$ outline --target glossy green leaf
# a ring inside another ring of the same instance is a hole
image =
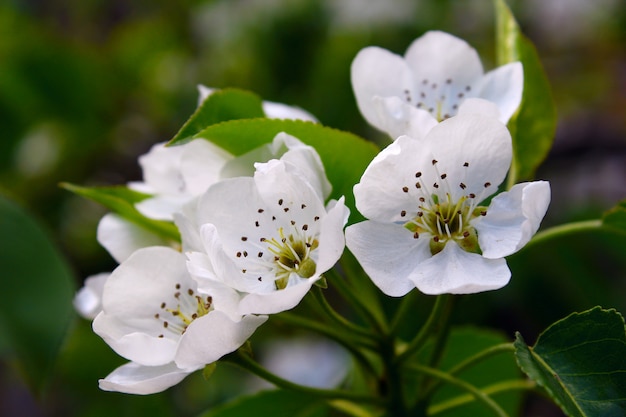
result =
[[[127,220],[163,238],[175,241],[180,241],[179,231],[174,224],[170,222],[150,219],[142,215],[133,205],[151,196],[135,191],[131,190],[124,186],[84,187],[62,182],[62,187],[74,193],[90,199],[103,205],[123,217]]]
[[[623,200],[614,207],[605,213],[604,214],[602,219],[603,225],[626,233],[626,200]]]
[[[486,389],[493,394],[493,399],[511,416],[518,415],[522,397],[521,390],[512,384],[510,389],[497,389],[500,383],[520,380],[520,372],[515,362],[512,352],[501,352],[475,364],[463,370],[454,376],[480,389]],[[508,338],[502,334],[491,330],[469,327],[462,327],[452,329],[441,359],[439,368],[444,371],[449,371],[468,358],[491,347],[511,342]],[[430,404],[429,412],[439,416],[470,417],[491,415],[489,410],[482,404],[478,402],[466,391],[454,386],[443,383],[438,383],[438,388],[435,392]],[[423,364],[429,363],[433,354],[433,346],[430,342],[419,354],[416,359]],[[413,378],[419,375],[414,373]]]
[[[67,263],[43,229],[27,212],[10,200],[0,195],[0,266],[2,270],[2,289],[0,293],[0,336],[10,357],[15,357],[21,370],[32,389],[38,393],[44,386],[56,359],[70,323],[73,318],[72,298],[74,293],[74,278]]]
[[[523,371],[546,390],[569,417],[616,417],[626,415],[626,334],[623,316],[614,310],[606,310],[596,307],[581,313],[575,313],[553,324],[540,335],[534,347],[529,347],[519,333],[515,343],[517,360]]]
[[[521,61],[524,68],[524,86],[522,102],[518,111],[510,120],[508,126],[513,138],[514,157],[509,180],[510,185],[521,180],[531,179],[540,163],[545,159],[552,145],[556,129],[556,110],[552,96],[549,83],[533,43],[523,35],[514,17],[504,0],[495,0],[497,24],[496,36],[497,46],[497,61],[499,65],[517,61]]]
[[[345,195],[347,204],[352,210],[352,220],[358,217],[354,209],[354,199],[352,191],[354,184],[358,183],[362,174],[367,166],[379,151],[375,145],[353,134],[324,126],[320,124],[298,120],[260,119],[237,120],[216,124],[211,126],[199,133],[194,137],[207,139],[235,155],[240,155],[269,142],[280,132],[285,132],[296,137],[305,143],[314,147],[321,157],[329,180],[333,186],[332,198],[338,198]]]
[[[272,391],[265,391],[251,396],[241,397],[223,406],[210,411],[201,415],[201,417],[254,417],[258,416],[313,417],[315,416],[320,417],[326,415],[325,409],[328,407],[316,397],[302,393],[293,391],[274,390]]]
[[[174,137],[171,143],[177,143],[181,144],[189,140],[196,134],[207,127],[214,124],[230,120],[263,117],[264,113],[261,99],[254,94],[246,91],[235,89],[226,89],[213,92],[209,97],[205,99]]]

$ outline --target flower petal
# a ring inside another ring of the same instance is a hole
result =
[[[510,278],[510,272],[504,259],[487,259],[477,254],[466,252],[455,243],[449,242],[442,251],[423,262],[419,263],[417,267],[408,277],[422,293],[433,295],[446,293],[457,294],[468,294],[498,289],[506,285]]]
[[[377,96],[372,99],[372,105],[380,115],[380,129],[389,134],[390,137],[395,139],[402,135],[406,135],[416,139],[422,139],[428,132],[433,127],[439,122],[428,111],[420,109],[407,103],[398,97],[383,97]]]
[[[196,285],[187,272],[185,258],[182,254],[172,249],[163,247],[150,247],[138,250],[112,272],[105,284],[102,299],[103,311],[95,319],[93,325],[94,331],[99,335],[120,355],[132,361],[151,366],[162,365],[172,360],[177,346],[179,336],[163,328],[163,322],[155,318],[155,314],[162,312],[161,303],[175,302],[176,286],[195,289]]]
[[[524,246],[537,231],[550,203],[550,184],[544,180],[517,184],[508,191],[500,194],[493,198],[485,216],[481,216],[472,223],[477,230],[480,246],[484,257],[493,259],[504,257],[516,252]]]
[[[385,222],[398,222],[403,221],[399,213],[407,207],[415,206],[416,200],[410,193],[401,191],[406,187],[412,186],[415,182],[415,166],[433,170],[430,163],[433,158],[428,152],[424,152],[420,141],[403,135],[384,149],[374,158],[365,171],[359,182],[353,189],[357,207],[360,213],[370,220]]]
[[[113,213],[108,213],[102,217],[98,225],[97,232],[97,240],[111,255],[119,264],[125,261],[132,253],[141,248],[152,246],[169,246],[167,241],[141,227],[136,225]]]
[[[311,278],[303,279],[295,285],[289,285],[283,289],[267,293],[253,293],[247,294],[243,297],[239,306],[239,314],[243,315],[252,314],[274,314],[289,310],[295,307],[302,299],[310,289],[314,282],[318,280],[321,276],[317,275]]]
[[[113,350],[121,356],[142,365],[149,366],[159,366],[167,364],[173,360],[178,344],[178,340],[174,340],[166,337],[160,338],[136,330],[123,321],[102,311],[94,320],[92,325],[94,332],[100,336]]]
[[[267,316],[256,316],[252,315],[244,317],[238,322],[231,320],[225,313],[215,310],[193,321],[181,339],[180,345],[175,360],[176,364],[180,367],[192,371],[201,368],[205,365],[215,362],[223,356],[237,349],[248,340],[257,328],[267,320]]]
[[[471,86],[483,75],[483,67],[476,50],[463,40],[447,33],[439,31],[429,31],[414,41],[409,47],[405,55],[406,61],[413,74],[416,83],[425,81],[442,83],[450,78],[454,84],[462,87]],[[398,96],[402,94],[393,94]]]
[[[349,214],[349,210],[345,205],[344,196],[337,201],[329,202],[328,213],[322,218],[319,239],[319,247],[316,254],[318,255],[315,275],[320,275],[334,266],[341,256],[344,250],[345,245],[345,241],[343,229],[347,221]]]
[[[497,186],[502,183],[509,169],[512,158],[512,140],[508,129],[496,119],[480,114],[461,114],[440,123],[431,130],[424,141],[422,152],[426,153],[430,151],[437,163],[437,175],[446,175],[449,189],[443,191],[451,193],[453,202],[470,193],[477,194],[477,202],[494,193]],[[440,179],[434,181],[443,184]]]
[[[289,119],[302,120],[314,122],[318,120],[310,113],[298,107],[287,105],[286,104],[268,101],[263,101],[262,105],[264,113],[268,118],[279,119]]]
[[[180,160],[179,170],[184,182],[184,193],[193,196],[197,196],[205,192],[209,186],[218,181],[221,168],[234,157],[228,152],[207,140],[201,139],[197,139],[179,146],[184,148]]]
[[[117,368],[104,379],[99,380],[99,388],[105,391],[112,391],[133,394],[144,395],[157,393],[177,384],[187,376],[190,372],[179,369],[173,362],[160,366],[145,366],[130,362]]]
[[[109,272],[93,275],[87,278],[86,279],[82,288],[78,291],[73,300],[74,307],[81,316],[87,319],[94,319],[99,314],[102,309],[102,294],[104,285],[110,274]]]
[[[518,108],[522,99],[524,78],[523,73],[523,65],[519,62],[513,62],[495,69],[487,73],[482,79],[477,87],[479,91],[479,97],[490,101],[494,103],[498,106],[500,113],[500,121],[505,125]]]
[[[413,234],[401,225],[369,221],[365,221],[349,226],[346,230],[346,244],[377,287],[387,295],[396,297],[403,296],[416,286],[407,278],[419,263],[424,261],[431,257],[427,239],[414,239]]]
[[[375,96],[386,97],[394,96],[405,97],[407,90],[412,96],[414,81],[410,68],[402,57],[379,47],[368,47],[361,50],[354,59],[351,65],[351,82],[359,110],[365,119],[372,125],[381,130],[385,130],[387,114],[381,113],[377,105],[372,100]]]

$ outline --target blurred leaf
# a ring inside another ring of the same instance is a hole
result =
[[[574,313],[550,326],[539,337],[534,347],[527,346],[519,332],[515,343],[517,360],[523,371],[546,390],[569,417],[617,417],[626,415],[626,335],[623,317],[614,310],[606,310],[596,307],[581,313]]]
[[[378,148],[373,144],[353,134],[323,126],[321,124],[296,120],[262,119],[236,120],[213,125],[198,133],[195,137],[206,139],[216,144],[234,155],[240,155],[269,142],[280,132],[285,132],[314,147],[320,155],[325,168],[327,177],[333,186],[332,198],[346,197],[346,203],[352,210],[351,220],[354,221],[358,216],[354,209],[354,199],[352,191],[354,184],[358,183],[363,172],[370,162],[378,154]]]
[[[512,117],[508,124],[513,140],[514,157],[510,177],[512,183],[532,178],[536,169],[546,157],[552,145],[556,129],[556,111],[549,83],[536,50],[531,41],[521,34],[519,26],[504,0],[495,0],[497,24],[496,36],[497,46],[497,61],[499,65],[517,61],[521,61],[524,69],[524,87],[522,100],[518,113]]]
[[[180,144],[190,140],[196,134],[206,128],[214,124],[230,120],[263,117],[265,116],[262,106],[262,102],[260,98],[254,94],[246,91],[235,89],[226,89],[222,90],[218,90],[209,95],[196,110],[194,114],[188,119],[169,144]]]
[[[201,415],[201,417],[243,417],[262,416],[285,417],[310,417],[317,416],[321,417],[327,414],[323,411],[326,407],[319,399],[313,396],[298,392],[292,391],[275,390],[273,391],[265,391],[255,395],[246,397],[242,397],[214,410],[208,412]]]
[[[161,237],[175,241],[180,241],[180,236],[177,228],[174,224],[170,222],[150,219],[142,215],[133,205],[151,196],[127,188],[123,186],[83,187],[67,183],[62,183],[61,186],[69,191],[82,196],[88,198],[101,204],[133,223],[144,228]]]
[[[443,371],[449,370],[466,359],[484,350],[497,345],[510,342],[506,336],[491,330],[472,327],[452,328],[439,367]],[[514,359],[513,354],[509,352],[492,356],[462,371],[454,376],[479,388],[484,388],[505,381],[520,379],[520,373]],[[518,391],[509,391],[495,394],[491,397],[511,416],[517,416],[522,398],[522,393]],[[440,416],[471,417],[487,415],[488,412],[483,404],[474,401],[459,407],[451,408],[436,414]],[[468,393],[450,385],[441,385],[434,395],[431,401],[432,407],[440,406],[447,401],[452,401]],[[422,364],[429,363],[429,359],[433,353],[433,344],[429,343],[419,354],[416,359]]]
[[[10,351],[17,357],[19,366],[31,388],[36,392],[40,392],[47,381],[73,316],[72,299],[74,291],[73,285],[74,279],[68,265],[40,225],[25,211],[7,198],[0,195],[0,265],[2,269],[2,290],[0,294],[0,337],[4,339]]]
[[[626,233],[626,200],[623,200],[616,206],[604,213],[602,220],[603,220],[603,225],[619,230]]]

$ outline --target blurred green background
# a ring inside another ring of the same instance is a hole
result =
[[[479,50],[486,70],[494,66],[494,20],[490,0],[236,0],[136,1],[4,0],[0,8],[0,192],[18,202],[42,223],[73,269],[76,289],[86,276],[115,268],[114,260],[96,243],[96,226],[105,209],[57,187],[61,180],[84,185],[122,184],[142,177],[136,158],[154,144],[171,138],[197,105],[197,85],[248,88],[267,100],[297,105],[313,113],[322,123],[384,143],[384,138],[365,124],[357,109],[350,87],[349,66],[358,49],[374,44],[402,54],[411,41],[427,30],[440,29],[462,37]],[[525,34],[536,44],[551,83],[559,117],[555,146],[536,176],[552,183],[553,199],[544,226],[596,217],[626,196],[626,3],[619,0],[530,0],[509,2]],[[510,258],[513,280],[501,291],[464,297],[457,308],[459,323],[468,322],[500,328],[509,335],[520,329],[530,341],[553,320],[599,304],[626,312],[626,238],[604,231],[530,248]],[[91,330],[87,321],[76,319],[42,395],[30,394],[8,349],[0,349],[6,360],[0,363],[0,415],[32,416],[192,415],[232,395],[240,373],[226,366],[218,373],[220,384],[206,383],[196,374],[183,386],[146,398],[100,392],[96,381],[122,362]],[[8,279],[12,272],[3,267],[0,280]]]

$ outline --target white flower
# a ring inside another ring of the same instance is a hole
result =
[[[263,111],[268,118],[279,119],[293,119],[317,122],[317,119],[310,113],[298,107],[286,105],[286,104],[268,101],[263,101],[262,104]],[[198,85],[199,97],[198,105],[201,105],[204,100],[217,89],[207,87],[203,85]]]
[[[349,212],[342,199],[324,204],[325,175],[316,164],[310,165],[316,158],[295,158],[305,166],[296,166],[286,153],[281,159],[257,164],[254,177],[242,177],[227,179],[213,185],[199,200],[195,213],[196,219],[177,219],[181,232],[184,247],[192,247],[192,251],[187,253],[189,271],[197,279],[199,288],[206,290],[216,290],[222,287],[233,288],[241,294],[241,301],[223,309],[232,308],[240,314],[271,314],[293,308],[325,271],[331,268],[341,256],[345,245],[343,231]],[[195,243],[186,246],[187,237]]]
[[[214,309],[214,298],[218,295],[199,292],[195,282],[187,272],[184,255],[172,249],[164,247],[150,247],[138,250],[112,272],[105,284],[102,299],[102,310],[93,323],[93,330],[104,339],[111,348],[131,362],[115,370],[100,383],[101,389],[140,394],[159,392],[177,383],[190,373],[239,348],[267,318],[263,316],[234,316]]]
[[[143,181],[128,183],[131,189],[153,195],[153,196],[134,205],[145,217],[162,220],[173,220],[173,213],[179,211],[183,205],[204,192],[208,187],[219,179],[219,173],[223,167],[233,156],[221,148],[206,140],[197,139],[182,145],[167,147],[162,143],[154,145],[148,153],[138,157],[143,173]]]
[[[404,58],[379,47],[366,47],[358,53],[351,66],[351,79],[358,106],[363,116],[370,124],[394,138],[403,135],[421,138],[437,123],[462,112],[480,112],[497,116],[505,125],[517,109],[521,101],[523,86],[523,68],[520,62],[507,64],[485,74],[478,53],[464,41],[445,32],[431,31],[416,39],[409,47]]]
[[[503,257],[512,254],[526,244],[537,230],[549,204],[550,196],[549,183],[542,181],[519,184],[493,198],[488,207],[480,205],[490,196],[495,193],[505,177],[510,165],[512,156],[511,138],[505,126],[493,118],[475,114],[456,116],[438,124],[421,140],[403,136],[382,151],[371,163],[354,189],[357,208],[368,220],[348,227],[346,231],[347,245],[376,285],[385,293],[392,296],[402,296],[415,287],[427,294],[458,293],[472,293],[500,288],[509,282],[510,272]]]

